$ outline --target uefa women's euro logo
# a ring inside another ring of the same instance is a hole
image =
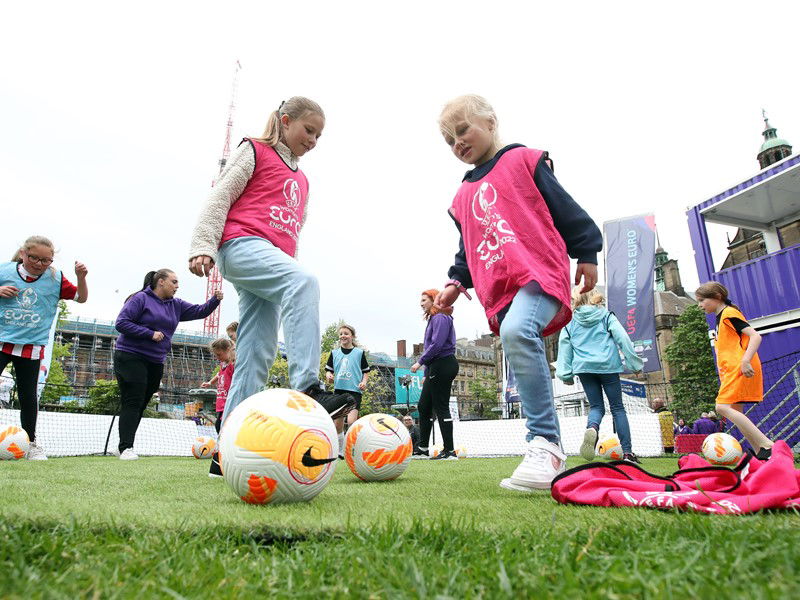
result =
[[[482,221],[485,219],[488,209],[496,203],[497,199],[497,191],[491,183],[483,182],[476,193],[474,194],[472,204],[472,211],[474,216],[477,220]]]
[[[290,208],[295,208],[299,205],[301,198],[301,194],[299,185],[297,181],[291,178],[285,181],[283,188],[283,193],[286,200],[286,205]]]
[[[27,288],[21,292],[17,296],[17,301],[20,306],[23,310],[31,310],[38,300],[37,294],[33,288]]]

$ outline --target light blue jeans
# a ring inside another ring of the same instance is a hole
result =
[[[597,374],[589,373],[579,373],[578,377],[586,394],[590,407],[588,418],[588,426],[598,429],[605,413],[605,406],[603,398],[603,390],[608,400],[612,415],[614,427],[619,436],[620,442],[624,453],[632,453],[631,431],[623,401],[620,378],[618,373]]]
[[[243,237],[228,241],[219,250],[217,264],[223,277],[234,285],[239,297],[239,322],[236,347],[236,365],[223,416],[223,422],[234,408],[245,399],[262,389],[266,382],[269,370],[276,356],[279,325],[283,324],[289,367],[290,386],[294,389],[302,391],[319,384],[320,340],[319,309],[320,295],[318,281],[294,259],[264,239],[256,237]]]
[[[561,306],[559,301],[544,293],[537,282],[530,282],[518,291],[501,322],[500,335],[506,357],[514,372],[521,404],[525,414],[528,432],[525,438],[529,441],[536,436],[541,436],[553,443],[559,444],[560,430],[554,406],[551,376],[541,332],[557,313]]]

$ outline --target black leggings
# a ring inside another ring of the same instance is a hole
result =
[[[37,386],[41,360],[34,360],[0,352],[0,374],[10,362],[13,366],[15,371],[15,379],[18,400],[20,405],[20,419],[22,428],[26,431],[31,442],[35,441],[35,432],[38,413]]]
[[[418,404],[420,432],[419,446],[422,450],[427,448],[433,424],[434,412],[438,420],[443,440],[443,450],[453,451],[453,425],[449,405],[452,383],[459,371],[459,365],[454,355],[436,359],[426,367],[425,378]]]
[[[120,453],[129,448],[133,448],[136,433],[143,414],[153,395],[159,390],[164,368],[163,364],[151,362],[138,355],[122,351],[114,351],[114,371],[119,385],[121,397],[121,405],[119,417],[119,449]]]

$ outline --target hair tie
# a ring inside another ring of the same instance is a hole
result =
[[[725,304],[729,306],[733,305],[732,304],[732,301],[728,298],[727,297],[724,301]]]

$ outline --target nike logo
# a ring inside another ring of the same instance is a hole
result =
[[[318,467],[337,460],[336,457],[324,459],[318,459],[311,456],[312,447],[309,447],[303,455],[301,462],[304,466],[309,467]]]
[[[387,424],[383,418],[378,418],[377,421],[378,423],[387,429],[391,431],[402,441],[402,439],[397,432],[396,429]]]

